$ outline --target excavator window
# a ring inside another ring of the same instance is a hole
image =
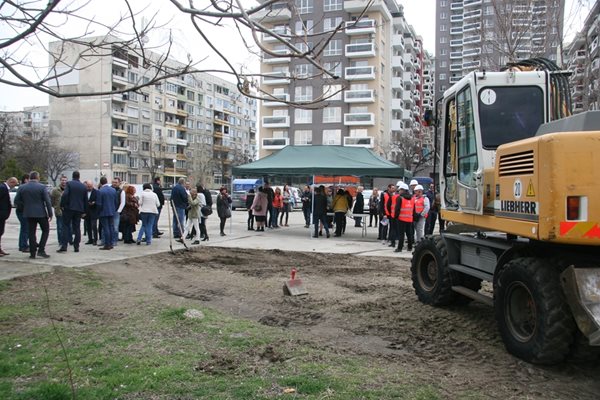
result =
[[[536,86],[509,86],[505,87],[484,87],[479,92],[479,115],[482,145],[484,149],[492,150],[503,144],[534,136],[540,125],[544,123],[544,94],[541,88]]]
[[[456,99],[457,125],[458,163],[458,178],[459,182],[467,186],[476,187],[475,173],[478,168],[477,147],[475,124],[473,112],[473,105],[470,87],[466,87],[457,94]]]

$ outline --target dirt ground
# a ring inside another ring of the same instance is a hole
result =
[[[293,252],[214,248],[132,259],[120,264],[112,263],[93,267],[93,271],[105,281],[114,283],[102,299],[94,299],[93,310],[102,315],[119,314],[141,294],[169,302],[181,297],[198,301],[204,306],[271,326],[276,326],[300,333],[310,345],[341,354],[352,354],[387,362],[400,371],[409,371],[421,380],[417,383],[434,385],[441,388],[443,398],[453,398],[453,394],[471,391],[490,398],[567,399],[598,399],[600,395],[600,366],[570,362],[555,367],[538,367],[514,358],[506,352],[499,336],[491,307],[476,303],[452,308],[434,308],[417,302],[410,277],[409,264],[407,260]],[[297,267],[310,295],[295,298],[283,296],[282,285],[292,267]],[[52,287],[57,292],[70,283],[53,280]],[[78,318],[75,306],[71,318]],[[19,278],[23,283],[32,278]]]

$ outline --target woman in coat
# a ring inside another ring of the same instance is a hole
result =
[[[282,198],[282,205],[280,215],[279,226],[288,226],[289,212],[290,211],[292,194],[287,184],[283,186],[283,190],[281,194]],[[282,223],[285,215],[285,224]]]
[[[375,222],[374,226],[377,227],[378,225],[378,213],[379,197],[379,193],[377,188],[374,188],[371,196],[369,199],[369,212],[370,216],[369,223],[369,227],[373,227],[373,220],[374,218]]]
[[[335,224],[335,232],[334,236],[337,237],[341,236],[343,228],[344,219],[346,218],[346,213],[349,209],[348,200],[345,190],[340,188],[337,192],[333,200],[332,207],[334,212]]]
[[[143,236],[145,236],[146,245],[150,245],[153,233],[154,222],[158,215],[158,207],[160,206],[160,202],[156,193],[155,194],[150,183],[145,183],[143,186],[143,190],[140,194],[139,199],[139,206],[140,218],[142,222],[142,225],[138,233],[137,240],[137,244],[140,245]]]
[[[137,223],[139,215],[139,205],[138,200],[135,195],[136,191],[135,186],[130,185],[125,188],[125,205],[121,213],[121,220],[123,224],[123,239],[124,243],[129,244],[135,243],[132,235],[135,230],[135,226]]]
[[[255,196],[252,204],[250,208],[256,220],[256,232],[264,231],[266,221],[266,217],[268,210],[268,200],[267,195],[264,191],[263,187],[261,185],[258,189],[258,192]]]
[[[225,187],[221,187],[219,195],[217,197],[217,213],[220,219],[220,236],[226,236],[224,230],[225,224],[227,219],[231,217],[231,206],[232,200],[230,196],[229,196]]]
[[[200,244],[199,236],[201,231],[199,226],[201,214],[201,207],[207,204],[202,204],[200,197],[198,195],[197,189],[192,188],[188,197],[188,213],[187,224],[184,232],[186,236],[191,231],[192,225],[195,231],[195,235],[194,240],[192,244]]]
[[[273,217],[273,228],[277,228],[280,226],[277,224],[279,213],[281,212],[283,205],[283,199],[282,195],[281,190],[278,186],[275,190],[275,192],[273,200],[273,208],[274,212]]]
[[[254,189],[250,189],[247,194],[246,197],[245,205],[248,212],[247,229],[250,230],[254,230],[254,216],[251,208],[255,197],[255,191]]]

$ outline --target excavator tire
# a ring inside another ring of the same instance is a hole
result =
[[[564,360],[569,353],[576,331],[575,323],[561,288],[559,277],[559,268],[549,260],[535,257],[523,257],[510,260],[500,272],[494,287],[494,302],[495,316],[501,336],[508,352],[526,361],[537,364],[555,364]]]
[[[452,291],[452,278],[451,271],[448,266],[448,257],[445,243],[442,237],[438,236],[431,236],[425,238],[417,244],[412,257],[411,270],[412,279],[414,288],[419,300],[423,303],[435,306],[443,306],[453,304],[457,296],[456,292]]]

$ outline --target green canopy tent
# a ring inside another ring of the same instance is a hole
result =
[[[382,158],[369,149],[361,147],[327,146],[287,146],[277,152],[257,161],[232,168],[233,175],[258,176],[312,176],[314,181],[315,175],[333,176],[384,177],[399,179],[411,177],[411,173],[393,163]]]
[[[281,150],[257,161],[239,166],[233,168],[233,175],[260,176],[278,175],[293,176],[300,176],[321,175],[334,176],[351,175],[361,177],[390,177],[399,179],[405,177],[409,172],[393,163],[382,158],[367,148],[359,147],[329,146],[320,146],[286,146]]]

